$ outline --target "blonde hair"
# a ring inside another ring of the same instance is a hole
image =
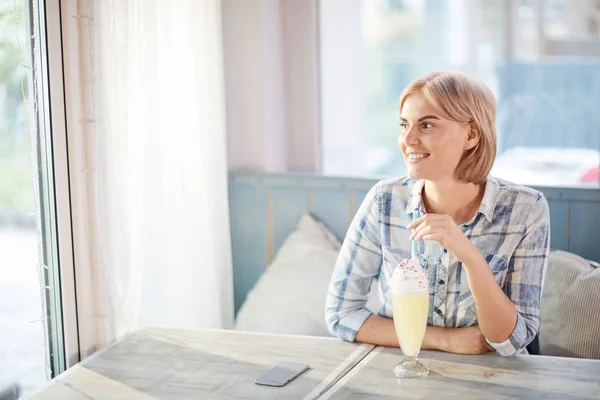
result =
[[[480,184],[485,182],[494,162],[497,149],[495,124],[496,102],[491,90],[481,81],[456,71],[437,71],[425,75],[417,79],[407,86],[400,96],[399,105],[401,111],[406,98],[415,92],[421,92],[433,106],[437,108],[444,118],[459,122],[471,122],[471,129],[479,133],[479,141],[474,147],[464,152],[455,172],[456,179],[468,182]]]

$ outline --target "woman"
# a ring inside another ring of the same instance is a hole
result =
[[[341,339],[397,347],[398,343],[393,323],[389,282],[392,271],[402,259],[411,257],[411,239],[418,239],[421,266],[426,269],[430,284],[428,325],[421,348],[466,354],[476,354],[495,351],[505,356],[523,353],[538,332],[542,283],[547,262],[550,230],[548,204],[543,195],[534,190],[499,180],[489,176],[496,152],[495,113],[496,107],[493,94],[483,83],[458,72],[441,71],[429,74],[414,81],[403,91],[399,102],[401,131],[399,146],[408,169],[408,176],[379,182],[370,190],[349,227],[331,279],[326,306],[326,317],[329,330]],[[376,277],[379,282],[383,306],[374,312],[366,308],[367,296]],[[413,222],[410,215],[419,209],[421,217]]]

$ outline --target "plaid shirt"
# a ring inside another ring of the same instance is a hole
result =
[[[389,281],[393,270],[401,260],[411,256],[410,231],[405,228],[410,222],[413,209],[425,213],[421,197],[424,181],[405,178],[397,178],[379,182],[370,190],[350,225],[331,278],[326,304],[326,320],[330,332],[344,340],[353,341],[360,327],[375,312],[382,316],[392,318],[392,301]],[[482,202],[473,219],[459,226],[461,230],[484,255],[497,282],[507,296],[514,304],[518,313],[516,326],[509,339],[502,343],[489,343],[504,356],[526,353],[526,347],[538,333],[542,285],[548,258],[550,228],[548,203],[541,192],[489,177],[487,182]],[[453,255],[434,241],[420,241],[419,248],[421,266],[426,270],[430,283],[430,293],[428,325],[452,328],[477,325],[476,307],[467,281],[465,268]],[[380,298],[383,305],[378,311],[365,308],[373,280],[378,278]]]

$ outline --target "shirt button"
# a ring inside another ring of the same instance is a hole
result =
[[[443,252],[446,253],[447,253],[447,249],[444,249]]]
[[[438,282],[438,284],[442,285],[446,282],[442,279],[440,279]]]

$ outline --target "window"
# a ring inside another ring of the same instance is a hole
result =
[[[599,187],[598,169],[600,162],[600,19],[600,1],[594,0],[361,0],[321,0],[319,12],[323,159],[324,172],[330,174],[404,175],[406,171],[397,143],[398,130],[397,99],[406,85],[421,74],[438,69],[455,69],[478,77],[485,81],[495,94],[498,104],[497,120],[498,152],[492,175],[519,183],[534,185]]]
[[[67,174],[55,165],[66,164],[66,153],[58,148],[51,127],[60,122],[62,98],[53,106],[54,118],[51,123],[49,82],[50,74],[48,53],[52,51],[49,36],[53,35],[54,43],[60,28],[57,2],[53,1],[0,0],[0,394],[24,394],[37,388],[65,369],[68,364],[66,360],[63,303],[70,312],[75,308],[74,299],[64,295],[64,287],[74,287],[74,282],[60,275],[57,210],[64,209],[65,204],[57,194],[56,185],[64,182]],[[54,86],[60,88],[63,83],[61,78]],[[54,10],[52,15],[46,15],[45,9]],[[56,59],[60,59],[62,54],[54,51]],[[72,251],[67,248],[64,253],[68,256]],[[70,343],[71,349],[77,348]]]

